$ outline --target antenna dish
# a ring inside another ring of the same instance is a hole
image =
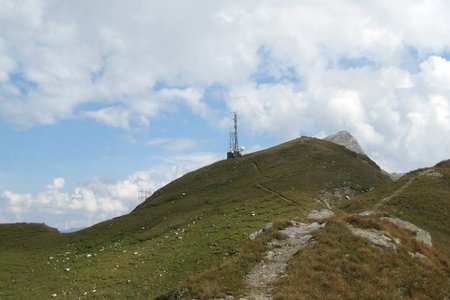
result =
[[[240,146],[239,150],[240,148],[240,152],[245,152],[245,150],[246,150],[244,146]]]

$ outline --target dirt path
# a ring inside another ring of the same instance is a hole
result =
[[[259,175],[260,174],[262,173],[260,167],[259,166],[255,161],[251,160],[251,162],[257,171]]]
[[[273,285],[278,278],[285,272],[289,261],[297,251],[314,243],[311,233],[325,226],[325,224],[320,224],[316,222],[309,224],[300,223],[295,221],[291,221],[292,226],[280,231],[287,236],[287,239],[282,241],[275,240],[270,243],[275,248],[267,252],[265,260],[258,263],[246,277],[245,280],[249,293],[244,297],[248,300],[262,300],[273,299]]]
[[[412,185],[414,181],[418,178],[427,174],[428,174],[433,171],[433,169],[429,169],[419,173],[419,174],[411,178],[404,184],[390,195],[380,200],[373,208],[377,209],[399,195]]]
[[[260,184],[256,184],[257,187],[267,192],[275,195],[280,198],[289,203],[300,207],[300,204],[295,201],[288,198],[284,196],[280,193],[263,186]]]

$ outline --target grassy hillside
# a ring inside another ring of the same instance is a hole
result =
[[[435,247],[441,250],[450,258],[450,161],[445,161],[432,168],[418,170],[407,174],[398,181],[381,187],[375,191],[355,198],[348,202],[343,204],[341,208],[348,212],[360,212],[366,210],[376,210],[382,213],[409,221],[430,232],[432,236]]]
[[[409,173],[399,181],[384,185],[372,192],[361,195],[342,204],[336,217],[328,221],[325,229],[314,234],[317,245],[299,252],[289,264],[288,275],[279,282],[276,289],[276,297],[282,299],[321,299],[325,298],[360,299],[447,299],[450,294],[450,161],[445,161],[432,168],[422,169]],[[348,228],[349,224],[361,228],[381,230],[389,236],[397,238],[402,242],[396,250],[377,247],[367,240],[353,236]],[[380,216],[396,217],[410,222],[430,232],[433,243],[432,248],[414,240],[410,232],[397,228],[390,223],[381,221]],[[376,213],[370,217],[361,217],[354,214],[370,210]],[[411,253],[420,253],[425,256],[421,258],[414,257]]]
[[[432,168],[417,170],[406,175],[400,181],[387,183],[369,192],[344,202],[334,209],[338,215],[326,221],[325,228],[314,233],[315,245],[298,252],[289,263],[286,275],[281,277],[273,289],[274,299],[447,299],[450,294],[450,161],[445,161]],[[239,255],[230,260],[211,267],[203,272],[190,278],[179,287],[187,288],[187,297],[201,298],[222,297],[228,294],[240,297],[247,293],[243,279],[255,263],[267,259],[266,250],[277,251],[277,249],[269,246],[267,242],[274,238],[274,231],[269,231],[259,239],[247,242],[241,249]],[[415,240],[410,232],[383,220],[382,216],[396,217],[410,222],[430,232],[433,243],[433,248]],[[377,230],[400,243],[394,249],[376,246],[369,240],[352,235],[349,226],[371,230]],[[172,299],[183,290],[179,290],[167,295],[162,299]],[[356,214],[372,210],[373,215],[364,217]],[[312,221],[300,216],[298,220],[305,223]]]
[[[49,298],[54,294],[71,298],[113,298],[144,299],[153,298],[172,290],[187,279],[211,267],[237,259],[248,240],[248,234],[260,228],[263,223],[278,219],[303,216],[312,209],[324,205],[315,201],[315,197],[325,192],[345,187],[357,192],[369,191],[390,181],[370,159],[328,142],[310,138],[301,138],[270,149],[247,155],[236,160],[221,161],[188,174],[162,188],[129,214],[74,233],[60,234],[41,225],[30,224],[0,225],[0,299],[26,298]]]
[[[437,249],[431,249],[423,244],[413,240],[408,232],[397,229],[391,224],[382,222],[376,217],[354,217],[343,213],[328,221],[324,229],[313,234],[317,245],[298,252],[290,262],[286,276],[278,282],[274,298],[281,299],[446,299],[450,293],[450,260]],[[401,243],[396,250],[376,246],[368,240],[352,235],[348,228],[349,223],[358,227],[382,230],[388,235],[400,239]],[[415,250],[427,256],[422,259],[410,256]]]

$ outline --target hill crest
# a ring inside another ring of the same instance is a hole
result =
[[[220,161],[189,173],[163,187],[129,214],[101,223],[77,232],[65,234],[52,233],[35,236],[31,235],[19,240],[7,238],[20,230],[17,226],[9,227],[8,232],[0,225],[0,284],[0,296],[20,298],[47,298],[54,293],[60,295],[66,293],[67,297],[80,297],[87,291],[93,291],[92,282],[95,282],[95,297],[110,298],[154,298],[177,288],[179,284],[193,278],[209,268],[214,271],[206,277],[221,281],[222,274],[232,274],[230,280],[236,280],[220,287],[234,287],[235,295],[239,294],[243,276],[258,262],[264,259],[265,247],[262,239],[256,239],[256,244],[248,244],[250,234],[262,228],[263,224],[272,222],[275,230],[285,220],[303,220],[311,210],[323,208],[325,203],[338,204],[366,192],[375,193],[391,181],[370,158],[325,140],[303,137],[268,149],[245,155],[237,159]],[[336,234],[346,238],[346,245],[352,248],[355,242],[339,219],[325,227],[321,241],[329,240],[337,244]],[[208,296],[222,296],[218,291],[209,291]],[[364,242],[359,242],[358,247],[365,250]],[[436,178],[423,176],[419,178],[433,180]],[[229,266],[221,271],[222,262]],[[432,228],[418,223],[431,232]],[[272,236],[266,236],[267,241],[272,240]],[[279,234],[273,230],[273,238]],[[378,250],[372,247],[374,256]],[[314,255],[312,247],[308,255]],[[34,272],[28,272],[31,264]],[[361,253],[362,259],[369,259]],[[340,254],[332,257],[345,257]],[[346,253],[346,248],[339,253]],[[410,259],[406,252],[405,259]],[[11,277],[16,281],[11,284]]]
[[[366,154],[358,142],[349,132],[345,130],[342,130],[338,132],[328,136],[324,138],[324,140],[332,142],[339,145],[343,146],[348,149],[359,154],[366,155]]]

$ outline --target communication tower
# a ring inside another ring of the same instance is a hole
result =
[[[151,190],[145,189],[140,188],[138,194],[138,199],[141,200],[145,200],[151,196],[153,194]]]
[[[237,113],[233,111],[233,123],[234,121],[233,129],[229,134],[229,151],[227,154],[227,159],[233,159],[242,156],[243,148],[244,147],[239,147],[238,138],[238,132],[237,117]]]

